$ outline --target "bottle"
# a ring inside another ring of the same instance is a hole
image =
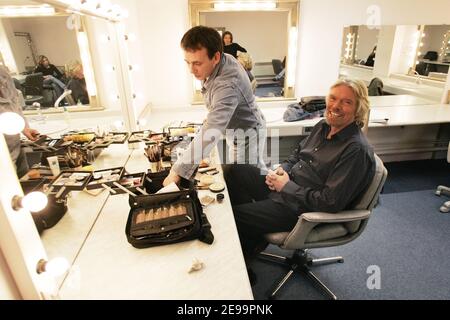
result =
[[[67,125],[70,126],[70,115],[66,105],[63,106],[64,119]]]

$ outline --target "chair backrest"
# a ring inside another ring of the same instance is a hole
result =
[[[274,74],[277,75],[283,70],[282,61],[278,59],[272,59],[272,63]]]
[[[34,73],[26,76],[24,85],[23,85],[25,92],[26,95],[41,95],[43,87],[43,74],[41,73]]]
[[[383,94],[383,83],[381,79],[377,78],[373,78],[370,83],[368,87],[368,95],[371,96],[382,96]]]
[[[387,177],[387,170],[384,165],[381,159],[375,154],[374,155],[376,163],[376,170],[373,178],[370,184],[367,188],[364,193],[362,193],[358,199],[354,202],[355,204],[353,209],[364,210],[364,209],[368,210],[372,210],[376,204],[380,193]]]

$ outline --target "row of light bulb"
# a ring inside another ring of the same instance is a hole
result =
[[[32,212],[37,212],[42,210],[48,205],[48,198],[43,192],[32,192],[24,196],[20,196],[16,195],[12,198],[11,203],[12,208],[16,211],[20,211],[22,208]],[[36,267],[36,272],[45,276],[57,277],[65,273],[70,267],[66,258],[58,257],[49,261],[42,259],[39,260]],[[24,129],[25,125],[24,119],[16,113],[12,112],[7,112],[0,114],[0,134],[12,135],[21,133],[20,132]],[[44,285],[40,289],[46,293],[55,294],[56,290],[55,286],[49,284],[54,282],[50,280],[48,281],[44,281]]]
[[[115,19],[128,18],[129,14],[127,10],[123,9],[117,4],[113,4],[108,0],[58,0],[68,6],[70,10],[71,9],[78,11],[82,9],[95,13],[103,15],[108,16]]]

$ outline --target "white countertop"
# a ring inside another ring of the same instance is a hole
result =
[[[63,299],[232,299],[240,300],[253,299],[252,291],[250,286],[228,195],[225,190],[225,199],[221,204],[215,203],[204,209],[212,228],[215,239],[213,244],[209,245],[196,240],[175,244],[142,249],[136,249],[128,243],[125,234],[126,221],[129,213],[128,195],[109,196],[83,247],[75,260],[73,272],[68,276],[61,288],[59,296]],[[126,167],[129,172],[142,171],[148,167],[148,162],[141,149],[135,149]],[[192,273],[187,273],[195,257],[206,265],[203,269]],[[215,195],[208,191],[200,191],[199,196],[206,194]],[[214,176],[219,181],[223,181],[221,173]]]
[[[368,85],[373,78],[376,77],[380,78],[383,82],[384,88],[383,86],[384,91],[399,95],[411,95],[434,101],[434,103],[440,103],[445,86],[445,82],[440,82],[427,79],[422,77],[419,83],[415,83],[418,79],[414,77],[405,75],[403,76],[397,75],[393,75],[389,77],[383,77],[374,75],[373,70],[356,66],[341,64],[339,73],[344,76],[362,80]]]

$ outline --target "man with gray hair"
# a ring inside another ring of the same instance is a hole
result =
[[[242,247],[247,260],[252,258],[267,245],[263,235],[268,233],[290,231],[296,224],[301,213],[314,211],[337,212],[347,208],[368,185],[375,174],[375,161],[373,151],[361,129],[367,121],[369,106],[367,88],[363,82],[352,80],[339,80],[331,87],[326,99],[325,119],[316,124],[308,137],[302,140],[291,156],[274,171],[270,170],[267,176],[262,176],[259,171],[246,165],[232,167],[225,177],[228,187]]]

